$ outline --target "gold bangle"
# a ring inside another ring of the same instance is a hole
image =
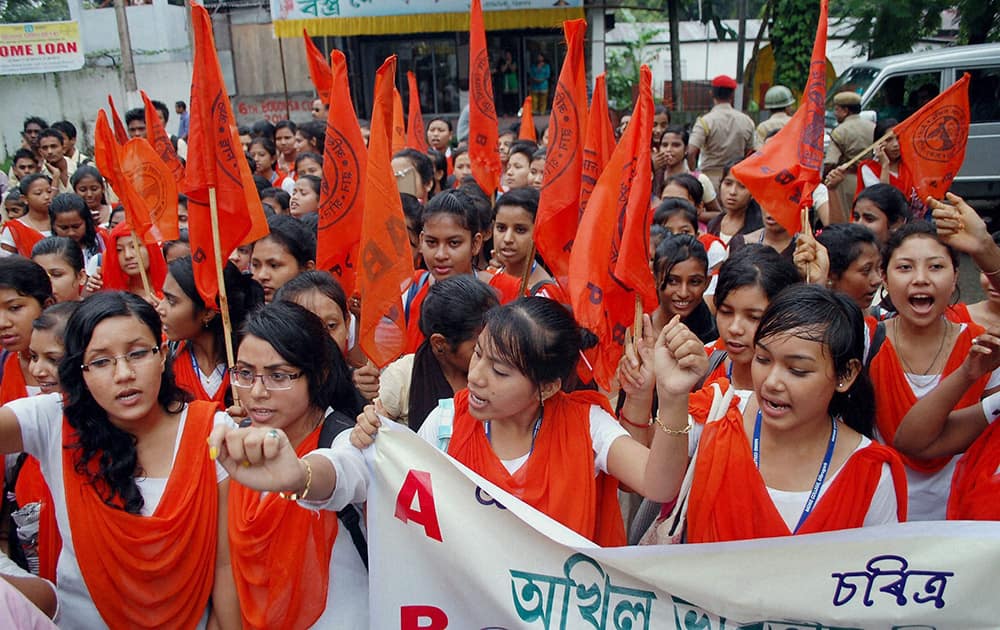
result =
[[[658,412],[655,418],[654,417],[655,422],[666,434],[676,436],[683,436],[691,432],[692,425],[689,419],[688,424],[682,429],[673,429],[667,426],[659,419]]]
[[[282,492],[278,494],[283,498],[292,501],[305,500],[311,487],[312,475],[312,470],[311,465],[305,457],[298,460],[306,465],[306,481],[303,489],[301,493],[295,493],[287,494]]]

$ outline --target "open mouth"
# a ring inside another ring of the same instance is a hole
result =
[[[908,301],[914,311],[919,314],[926,314],[932,311],[935,302],[935,298],[928,294],[915,294],[910,296]]]
[[[253,421],[259,423],[267,423],[275,414],[275,410],[264,408],[251,408],[248,412]]]
[[[127,405],[137,402],[142,393],[141,390],[135,389],[128,389],[121,392],[116,396],[116,400]]]
[[[468,398],[470,407],[480,409],[484,407],[488,404],[488,401],[479,397],[470,390],[469,391],[469,398]]]
[[[786,412],[791,408],[790,405],[785,404],[774,401],[767,398],[761,397],[762,407],[771,414],[781,414]]]

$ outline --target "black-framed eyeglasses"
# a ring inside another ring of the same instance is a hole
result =
[[[270,391],[278,391],[291,389],[295,381],[303,376],[303,372],[292,374],[283,372],[256,373],[247,369],[232,367],[229,371],[234,385],[241,388],[249,388],[253,387],[254,382],[259,378],[266,389]]]

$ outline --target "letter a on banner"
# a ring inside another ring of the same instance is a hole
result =
[[[407,475],[397,496],[395,516],[404,523],[413,522],[423,526],[427,536],[440,542],[442,538],[431,486],[431,478],[429,473],[424,471],[410,470]],[[415,497],[419,504],[419,510],[413,507]]]

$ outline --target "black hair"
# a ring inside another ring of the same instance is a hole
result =
[[[527,158],[529,165],[532,160],[534,155],[538,149],[538,145],[535,143],[528,140],[519,140],[511,144],[508,153],[508,158],[517,153],[524,155]]]
[[[271,182],[266,178],[261,175],[254,173],[253,178],[254,183],[258,197],[259,198],[261,192],[265,189],[271,187]],[[256,165],[247,153],[248,162],[251,162],[251,171],[256,170]]]
[[[273,187],[270,187],[263,190],[260,195],[261,200],[268,199],[274,199],[285,212],[289,209],[290,199],[290,195],[282,189]]]
[[[55,235],[55,223],[57,216],[61,214],[76,213],[85,224],[85,233],[79,245],[92,255],[99,253],[100,249],[95,222],[83,198],[75,193],[61,193],[52,198],[49,208],[50,228]]]
[[[480,232],[488,232],[491,228],[493,220],[493,205],[490,198],[483,190],[473,176],[470,175],[462,179],[456,191],[464,195],[472,204],[478,219],[479,229]],[[491,238],[488,234],[486,238]]]
[[[295,302],[297,298],[308,295],[313,292],[317,292],[333,301],[340,308],[346,326],[350,314],[348,310],[347,297],[341,284],[328,272],[313,269],[303,272],[294,277],[279,288],[274,297],[274,301],[282,301]]]
[[[85,383],[82,365],[84,356],[96,328],[105,320],[116,317],[135,317],[149,330],[154,346],[158,348],[162,337],[162,326],[156,311],[142,298],[124,291],[102,291],[85,299],[69,319],[65,331],[65,354],[59,365],[59,379],[64,395],[64,412],[67,422],[74,430],[75,441],[70,444],[75,471],[86,477],[107,506],[140,515],[145,501],[134,479],[144,473],[139,465],[136,448],[137,437],[109,422],[107,413],[96,401]],[[161,379],[156,402],[168,413],[180,413],[189,396],[175,384],[171,366],[166,364]],[[96,472],[91,464],[96,462]]]
[[[666,234],[656,247],[653,262],[653,270],[657,283],[657,290],[662,291],[666,288],[671,271],[675,265],[689,259],[694,259],[703,266],[703,271],[706,276],[706,286],[707,288],[709,266],[707,253],[702,243],[695,236],[684,234]]]
[[[38,136],[39,143],[43,138],[50,137],[56,138],[60,144],[64,143],[66,139],[65,134],[58,129],[51,127],[41,130]]]
[[[574,372],[581,350],[585,348],[584,339],[585,335],[567,308],[556,301],[541,297],[522,297],[512,303],[491,309],[484,318],[484,325],[489,331],[491,349],[499,359],[517,369],[537,386],[559,379],[566,380]]]
[[[468,153],[468,146],[462,145],[452,150],[451,156],[452,158],[452,163],[454,164],[460,156]]]
[[[248,275],[243,274],[228,260],[222,272],[227,295],[230,317],[233,331],[238,330],[249,312],[263,304],[264,300],[263,289]],[[193,302],[193,317],[199,317],[207,307],[196,286],[191,256],[185,256],[172,261],[168,265],[168,272],[184,293]],[[213,349],[216,357],[226,357],[224,330],[221,316],[215,316],[204,327],[211,332],[214,338]],[[212,310],[219,311],[218,303],[212,305]]]
[[[280,245],[296,260],[300,267],[304,268],[309,262],[314,262],[316,258],[316,241],[315,230],[311,230],[299,220],[288,215],[275,215],[267,219],[269,234],[256,242],[258,243],[268,238]]]
[[[501,206],[513,206],[522,208],[531,215],[532,219],[536,217],[540,194],[538,190],[531,187],[521,188],[513,189],[501,195],[495,204],[494,217]]]
[[[734,96],[735,90],[732,88],[713,86],[711,89],[713,98],[720,101],[732,101]]]
[[[124,118],[126,126],[131,122],[139,120],[145,121],[145,110],[142,108],[134,108],[127,111]]]
[[[33,173],[20,180],[18,187],[22,195],[27,196],[31,186],[35,181],[43,180],[51,185],[51,179],[46,173]]]
[[[29,159],[38,165],[39,159],[34,153],[31,149],[25,148],[20,148],[13,154],[12,164],[16,163],[18,160],[25,159]]]
[[[0,257],[0,288],[8,288],[23,296],[35,299],[42,309],[52,298],[52,289],[49,277],[42,267],[30,259],[19,256]]]
[[[82,250],[77,242],[67,237],[51,236],[39,240],[33,247],[31,253],[31,259],[43,255],[58,255],[77,273],[84,270],[85,264],[84,258]]]
[[[683,144],[686,146],[689,142],[689,133],[685,127],[681,125],[672,124],[667,126],[661,137],[668,134],[672,134],[681,136]]]
[[[832,359],[835,379],[840,379],[849,375],[853,365],[860,368],[864,360],[866,330],[863,313],[849,297],[814,284],[799,284],[787,288],[776,295],[765,310],[754,337],[755,346],[775,335],[792,333],[798,338],[821,343]],[[844,392],[834,391],[828,410],[831,416],[841,418],[846,425],[869,438],[873,437],[875,405],[874,390],[866,370],[862,370],[848,389]]]
[[[72,301],[53,304],[45,308],[41,315],[33,321],[32,325],[33,331],[52,331],[55,336],[61,343],[65,344],[65,328],[69,319],[79,306],[81,302]]]
[[[418,174],[423,186],[434,182],[434,166],[429,156],[415,149],[409,148],[405,148],[393,154],[393,158],[403,158],[409,160]]]
[[[28,124],[35,124],[41,127],[42,131],[43,130],[49,127],[49,123],[42,118],[37,116],[30,116],[25,118],[22,127],[22,131],[26,131]]]
[[[296,133],[302,136],[307,142],[314,141],[317,148],[321,151],[324,149],[326,126],[325,122],[312,120],[301,124],[297,128]]]
[[[892,226],[901,220],[904,222],[910,219],[907,200],[901,191],[889,184],[877,183],[863,189],[854,200],[854,208],[862,199],[867,199],[880,209],[886,216],[888,225]]]
[[[151,103],[156,110],[162,115],[163,119],[164,125],[169,121],[170,112],[165,103],[161,101],[157,100],[152,100]]]
[[[679,214],[692,226],[695,234],[698,232],[698,225],[697,210],[691,203],[684,199],[673,197],[666,197],[659,205],[654,212],[653,219],[653,224],[660,225],[665,227],[668,220],[673,216]]]
[[[261,119],[254,122],[251,126],[251,136],[255,138],[259,138],[261,137],[269,139],[273,143],[277,127],[265,119]]]
[[[285,119],[278,122],[274,125],[274,135],[276,135],[277,131],[283,129],[287,128],[294,135],[297,130],[297,125],[293,121]]]
[[[883,119],[879,119],[875,126],[874,133],[874,139],[878,140],[900,123],[896,118],[885,118]]]
[[[740,163],[743,159],[736,159],[731,161],[724,165],[722,172],[722,176],[720,180],[720,187],[721,185],[721,180],[729,176],[731,172],[733,167]],[[739,179],[734,177],[737,181]]]
[[[180,228],[178,232],[178,238],[176,239],[163,242],[161,247],[164,258],[168,259],[169,252],[175,247],[179,245],[187,245],[190,253],[190,241],[189,230],[185,228]]]
[[[936,242],[946,249],[955,270],[959,270],[960,260],[960,253],[944,242],[938,234],[935,226],[928,221],[918,220],[904,225],[891,233],[882,248],[882,272],[887,275],[891,256],[907,239],[913,236],[923,236]]]
[[[246,126],[242,125],[238,127],[238,135],[241,136],[247,135],[248,137],[250,134],[250,128]]]
[[[458,225],[467,230],[473,235],[481,231],[479,214],[476,210],[475,204],[469,196],[460,190],[448,190],[436,195],[424,206],[420,222],[425,225],[428,219],[438,214],[448,214],[453,216]]]
[[[313,189],[317,196],[320,195],[322,181],[320,177],[313,175],[305,174],[298,177],[297,181],[304,181],[309,183]]]
[[[547,151],[546,147],[540,147],[532,156],[532,161],[541,160],[547,160]]]
[[[277,155],[277,150],[274,141],[270,138],[266,136],[254,136],[247,148],[251,148],[257,145],[261,146],[271,157],[276,159]]]
[[[816,234],[816,240],[827,249],[830,265],[829,272],[831,276],[840,277],[861,254],[864,245],[869,244],[879,251],[879,244],[873,232],[868,228],[857,223],[837,223],[824,228]]]
[[[422,228],[422,212],[423,208],[418,199],[414,196],[408,193],[400,193],[400,198],[404,216],[408,223],[408,229],[412,228],[415,234],[419,234]]]
[[[449,119],[442,117],[435,117],[430,119],[427,123],[427,128],[429,128],[430,124],[436,121],[440,121],[445,123],[447,127],[450,132],[454,132],[454,129],[452,123]]]
[[[772,248],[759,243],[749,243],[734,253],[720,266],[714,300],[717,309],[722,305],[731,292],[746,287],[758,286],[770,302],[783,289],[799,282],[800,278],[795,265]]]
[[[434,181],[440,191],[447,189],[447,181],[448,177],[447,173],[448,163],[447,158],[445,154],[434,149],[428,149],[426,155],[431,162],[434,173],[443,173],[439,179],[435,177]]]
[[[186,110],[187,106],[185,102],[181,100],[179,100],[175,102],[175,107],[179,107]]]
[[[318,153],[310,151],[304,151],[296,155],[295,164],[296,171],[300,170],[300,162],[307,159],[315,161],[322,167],[323,165],[323,156]]]
[[[82,180],[88,177],[94,178],[102,187],[104,184],[104,178],[97,168],[89,164],[84,164],[77,167],[70,179],[70,184],[75,190],[75,186]]]
[[[421,306],[419,322],[420,331],[428,339],[435,333],[443,335],[453,352],[460,344],[473,338],[481,331],[485,314],[499,304],[496,292],[487,284],[470,275],[459,275],[442,280],[431,285]]]
[[[664,182],[664,189],[670,184],[675,183],[686,190],[695,205],[700,205],[704,197],[704,187],[697,177],[689,173],[681,173],[667,177]]]
[[[178,206],[182,205],[186,208],[188,204],[188,197],[185,195],[179,192],[178,197]]]
[[[325,325],[315,314],[293,302],[275,301],[250,313],[242,327],[243,341],[249,334],[268,343],[289,364],[302,371],[308,385],[309,401],[313,407],[325,411],[328,406],[354,418],[361,410],[359,395],[352,382],[349,369],[341,352],[327,333]]]

